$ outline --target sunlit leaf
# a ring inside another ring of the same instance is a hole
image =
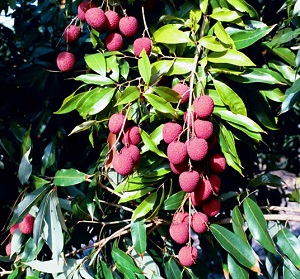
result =
[[[143,217],[152,210],[157,198],[157,192],[154,192],[144,199],[135,210],[131,218],[132,220],[132,222],[139,218]]]
[[[80,81],[85,83],[88,84],[100,85],[101,86],[110,85],[114,84],[114,81],[111,79],[107,77],[96,74],[84,74],[75,78],[76,81]]]
[[[233,258],[230,254],[228,254],[227,259],[228,267],[230,275],[232,278],[233,279],[248,279],[249,277],[249,273],[243,266],[239,264],[237,260]]]
[[[147,55],[145,50],[143,49],[140,56],[141,56],[138,61],[138,66],[139,72],[144,81],[146,85],[149,85],[151,76],[151,68],[150,61],[148,55]]]
[[[122,104],[127,104],[134,101],[139,98],[141,93],[140,92],[139,88],[136,86],[128,86],[128,88],[127,86],[123,92],[122,91],[119,98],[115,106],[124,105]]]
[[[284,182],[282,178],[276,175],[274,175],[270,173],[264,173],[266,174],[262,174],[258,175],[249,181],[248,186],[251,187],[256,187],[264,185],[266,185],[278,187],[282,187],[284,184]]]
[[[131,223],[131,227],[130,228],[133,245],[135,250],[139,255],[143,255],[145,253],[147,245],[147,238],[146,231],[145,220],[143,219],[139,220],[136,220]]]
[[[241,13],[227,9],[228,8],[217,8],[219,9],[214,9],[213,13],[209,15],[212,18],[218,21],[229,22],[231,22],[235,20],[240,18],[242,15]]]
[[[205,48],[214,51],[218,52],[222,52],[227,50],[227,48],[217,40],[216,39],[214,36],[203,36],[199,41],[199,43]]]
[[[247,238],[246,234],[243,228],[244,226],[245,221],[244,220],[238,206],[235,206],[232,211],[232,225],[234,233],[246,242],[248,241]]]
[[[183,191],[179,191],[168,198],[164,201],[163,208],[161,209],[166,210],[174,210],[178,209],[186,193]]]
[[[83,182],[87,179],[87,175],[86,174],[75,169],[71,168],[72,169],[63,169],[56,172],[54,178],[53,183],[58,186],[66,186],[75,185]]]
[[[226,50],[228,51],[220,52],[212,52],[212,53],[208,55],[208,61],[214,63],[225,63],[234,65],[239,66],[255,66],[255,65],[251,60],[251,59],[241,52],[231,49]]]
[[[250,17],[258,18],[258,15],[256,10],[249,4],[246,1],[242,0],[225,0],[230,4],[237,10],[241,12],[246,12],[248,13]]]
[[[141,130],[141,137],[143,142],[147,148],[149,150],[150,150],[158,155],[162,157],[167,157],[165,153],[163,151],[159,150],[156,144],[153,140],[147,133],[147,132],[142,129]]]
[[[148,102],[158,111],[163,113],[168,114],[174,115],[175,111],[175,110],[169,102],[161,97],[156,95],[152,93],[151,93],[144,94],[145,97]]]
[[[153,35],[153,39],[158,43],[173,44],[187,43],[190,42],[189,36],[188,33],[184,32],[180,30],[179,29],[181,25],[172,24],[168,24],[161,27],[155,31]]]
[[[102,76],[106,76],[106,62],[103,54],[101,53],[97,53],[93,54],[85,55],[84,59],[89,68],[90,68],[97,73]]]

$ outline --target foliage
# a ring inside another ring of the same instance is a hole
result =
[[[76,11],[76,4],[68,0],[66,6],[58,6],[55,1],[38,1],[37,6],[30,1],[9,1],[15,20],[15,35],[5,27],[1,27],[1,33],[25,44],[12,45],[8,39],[2,45],[4,55],[0,62],[1,69],[10,69],[21,81],[2,79],[1,84],[13,89],[1,113],[1,149],[2,163],[12,176],[17,174],[21,197],[17,202],[7,228],[19,222],[28,212],[35,217],[33,235],[24,235],[18,229],[11,238],[12,247],[11,256],[1,256],[0,260],[11,264],[10,278],[21,278],[25,273],[28,278],[121,278],[207,278],[215,273],[226,278],[244,278],[263,276],[267,278],[298,278],[300,265],[299,240],[285,225],[284,214],[270,214],[269,202],[279,205],[270,194],[263,196],[270,185],[283,192],[283,180],[267,172],[260,173],[252,167],[256,159],[253,153],[259,155],[265,141],[272,147],[269,135],[276,135],[285,115],[297,116],[299,112],[299,51],[297,45],[299,22],[299,1],[285,1],[281,9],[287,16],[279,22],[264,23],[264,12],[257,3],[248,4],[243,0],[155,1],[153,11],[142,1],[129,1],[115,6],[116,10],[135,16],[139,19],[139,36],[150,36],[153,44],[151,56],[143,52],[139,58],[133,55],[132,39],[128,39],[121,51],[108,52],[104,45],[105,35],[87,27],[86,23],[82,23],[83,34],[77,44],[66,46],[77,55],[76,69],[70,73],[57,73],[55,56],[66,48],[65,42],[60,40],[65,26],[71,22]],[[176,258],[180,247],[169,237],[169,227],[174,213],[182,209],[192,213],[191,198],[179,188],[178,175],[172,174],[166,154],[167,146],[163,140],[162,131],[164,123],[174,120],[183,125],[183,113],[191,108],[191,100],[204,94],[211,96],[215,105],[211,118],[218,143],[215,151],[224,154],[228,167],[221,175],[222,186],[219,198],[222,207],[220,214],[211,218],[207,233],[190,235],[199,252],[197,263],[191,267],[183,267]],[[113,157],[120,148],[120,138],[108,131],[108,118],[115,112],[122,112],[141,131],[141,160],[131,175],[123,177],[114,170],[111,163]],[[171,87],[182,80],[189,84],[192,93],[189,104],[181,104],[179,95]],[[286,143],[293,151],[296,147],[299,137],[296,133]],[[253,241],[259,242],[264,252],[264,257],[257,255],[252,246]],[[12,120],[7,117],[19,104],[22,108]],[[28,95],[14,101],[22,87]],[[0,1],[0,8],[8,11],[8,2]]]

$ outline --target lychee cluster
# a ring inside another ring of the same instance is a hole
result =
[[[114,134],[120,135],[121,142],[124,145],[119,152],[114,153],[112,161],[112,165],[115,171],[121,175],[126,176],[130,174],[138,163],[140,159],[140,149],[136,146],[140,143],[141,139],[140,131],[138,126],[129,124],[124,114],[120,113],[114,113],[110,118],[108,124],[109,131]]]

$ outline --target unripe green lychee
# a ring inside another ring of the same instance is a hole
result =
[[[19,223],[19,227],[20,231],[24,234],[31,234],[33,232],[34,218],[31,214],[26,214],[22,221],[22,222]]]
[[[187,152],[187,147],[185,143],[178,141],[174,141],[170,143],[167,148],[167,154],[169,161],[173,164],[180,164],[187,160],[188,155]]]
[[[8,257],[11,253],[11,242],[10,242],[6,245],[5,250]]]
[[[13,235],[18,228],[19,230],[19,224],[14,224],[10,229],[10,234]]]
[[[96,7],[96,6],[93,2],[89,1],[85,1],[87,2],[83,2],[79,4],[78,9],[78,17],[81,21],[85,21],[85,14],[88,9]]]
[[[61,72],[67,72],[71,71],[74,67],[76,62],[76,59],[73,53],[65,51],[66,52],[63,52],[59,53],[56,60],[57,66]]]
[[[200,179],[199,173],[193,170],[192,171],[188,171],[182,172],[179,176],[179,184],[182,190],[187,193],[190,193],[194,191]]]
[[[125,146],[121,149],[121,153],[124,153],[129,155],[132,159],[135,165],[139,162],[140,158],[141,157],[139,148],[135,145],[131,144],[132,145]]]
[[[190,89],[188,85],[184,83],[179,83],[175,85],[174,85],[172,89],[176,92],[180,94],[181,96],[181,103],[183,103],[183,104],[188,102],[190,93]]]
[[[225,157],[222,154],[218,153],[214,153],[209,159],[209,166],[212,171],[216,173],[220,173],[224,171],[226,168],[226,161]]]
[[[121,18],[119,22],[119,29],[122,35],[123,35],[126,37],[133,37],[138,31],[138,22],[136,18],[132,16],[125,16]]]
[[[138,145],[141,141],[141,137],[140,130],[138,126],[131,126],[126,129],[123,137],[122,138],[122,143],[125,145],[131,144],[134,145]]]
[[[130,155],[125,152],[126,153],[115,153],[113,157],[112,164],[113,167],[115,171],[121,175],[126,176],[132,173],[134,166],[134,162],[131,157]]]
[[[108,51],[118,51],[122,49],[123,45],[123,36],[118,33],[112,33],[108,34],[105,40],[105,45]]]
[[[108,127],[110,132],[116,134],[118,134],[122,129],[122,128],[124,121],[126,121],[125,117],[126,116],[121,113],[116,113],[112,115],[111,116],[108,123]]]
[[[105,13],[107,20],[107,24],[106,26],[107,30],[112,31],[118,28],[120,18],[117,12],[116,12],[112,10],[107,10]]]
[[[218,198],[211,198],[208,200],[204,202],[202,206],[202,211],[208,216],[213,217],[217,215],[220,211],[221,206],[220,201]]]
[[[177,174],[177,175],[183,172],[188,170],[189,168],[188,161],[184,161],[183,163],[175,165],[175,164],[170,163],[170,167],[173,173]]]
[[[177,123],[173,122],[168,122],[164,124],[162,131],[164,141],[168,144],[169,144],[173,141],[177,140],[179,135],[182,133],[183,129],[181,125]]]
[[[64,33],[63,35],[65,40],[67,43],[71,43],[77,41],[80,35],[81,31],[81,29],[75,25],[70,25],[65,28]]]
[[[194,191],[191,194],[191,201],[194,206],[199,206],[211,196],[213,192],[212,189],[212,187],[210,181],[207,179],[201,179],[198,184]]]
[[[211,174],[209,177],[209,180],[214,193],[214,194],[218,194],[220,190],[221,184],[221,180],[219,176],[215,174]]]
[[[150,38],[146,37],[141,37],[143,38],[138,38],[134,41],[133,46],[134,53],[136,57],[140,57],[140,55],[143,49],[144,49],[147,55],[149,56],[151,52],[152,48],[152,42]]]
[[[198,138],[202,138],[206,140],[213,134],[213,126],[212,122],[207,120],[197,119],[194,123],[194,131],[195,133]]]
[[[86,21],[90,27],[91,27],[97,31],[100,32],[104,31],[106,27],[107,21],[107,19],[103,10],[99,8],[95,7],[97,8],[91,8],[86,11],[85,16]]]
[[[180,262],[183,266],[187,266],[187,267],[191,266],[196,263],[198,256],[198,252],[196,248],[191,246],[185,246],[180,249],[178,254],[178,258]]]
[[[175,242],[179,244],[183,244],[187,242],[189,238],[189,227],[188,223],[184,222],[182,223],[175,223],[170,225],[169,232],[171,237]]]
[[[204,96],[197,97],[193,102],[194,110],[198,117],[204,119],[208,118],[212,113],[214,108],[214,103],[213,99],[210,96],[206,95],[202,95]]]
[[[173,215],[172,223],[176,224],[177,223],[188,223],[189,221],[189,214],[186,212],[178,212]]]
[[[206,230],[207,232],[208,224],[208,219],[207,215],[201,212],[194,212],[191,217],[191,226],[192,228],[195,232],[200,234],[205,232]]]
[[[195,161],[200,161],[205,158],[208,152],[208,145],[206,141],[207,140],[196,138],[198,137],[193,137],[193,138],[188,141],[187,140],[186,146],[187,144],[187,151],[190,158]]]

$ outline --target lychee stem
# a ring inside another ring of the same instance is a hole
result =
[[[189,195],[189,216],[188,220],[189,232],[189,237],[188,246],[191,246],[191,216],[192,212],[190,211],[192,211],[191,204],[191,195]]]
[[[151,38],[148,27],[146,21],[144,9],[144,5],[142,5],[142,16],[144,25],[143,38],[145,35],[144,33],[146,32],[149,38]]]

